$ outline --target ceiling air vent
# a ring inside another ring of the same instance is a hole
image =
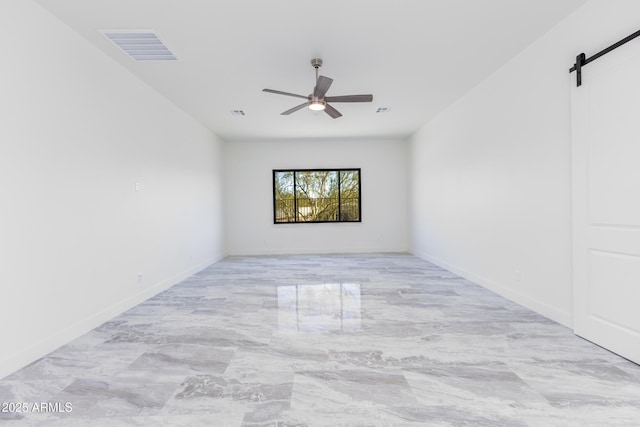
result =
[[[128,31],[101,31],[104,35],[114,43],[127,54],[137,61],[157,60],[178,60],[152,31],[144,30],[130,30]]]

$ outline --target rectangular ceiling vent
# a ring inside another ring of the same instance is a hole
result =
[[[154,32],[146,30],[130,30],[126,31],[101,31],[104,35],[119,47],[124,52],[137,61],[162,60],[178,60],[175,56],[161,41]]]

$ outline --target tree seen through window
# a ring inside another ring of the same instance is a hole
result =
[[[361,209],[360,202],[360,169],[324,169],[320,170],[273,170],[274,198],[274,223],[319,222],[360,222]]]

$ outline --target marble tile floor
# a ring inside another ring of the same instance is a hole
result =
[[[407,254],[230,257],[210,267],[0,381],[0,425],[37,426],[463,426],[640,426],[640,367],[573,335],[571,330],[427,262]],[[27,403],[25,408],[6,408],[7,403]]]

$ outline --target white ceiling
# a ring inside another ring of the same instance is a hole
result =
[[[574,0],[206,0],[35,0],[104,52],[226,140],[309,138],[406,137],[477,84],[587,0]],[[284,117],[280,113],[304,101],[299,99],[261,92],[267,88],[308,95],[314,86],[314,70],[309,63],[314,56],[325,60],[320,74],[335,79],[328,96],[373,93],[373,103],[333,104],[344,116],[337,119],[305,109]],[[99,30],[153,30],[177,57],[178,61],[134,61],[115,46]],[[244,109],[246,116],[232,116],[229,110]],[[391,108],[389,113],[374,113],[379,106]]]

